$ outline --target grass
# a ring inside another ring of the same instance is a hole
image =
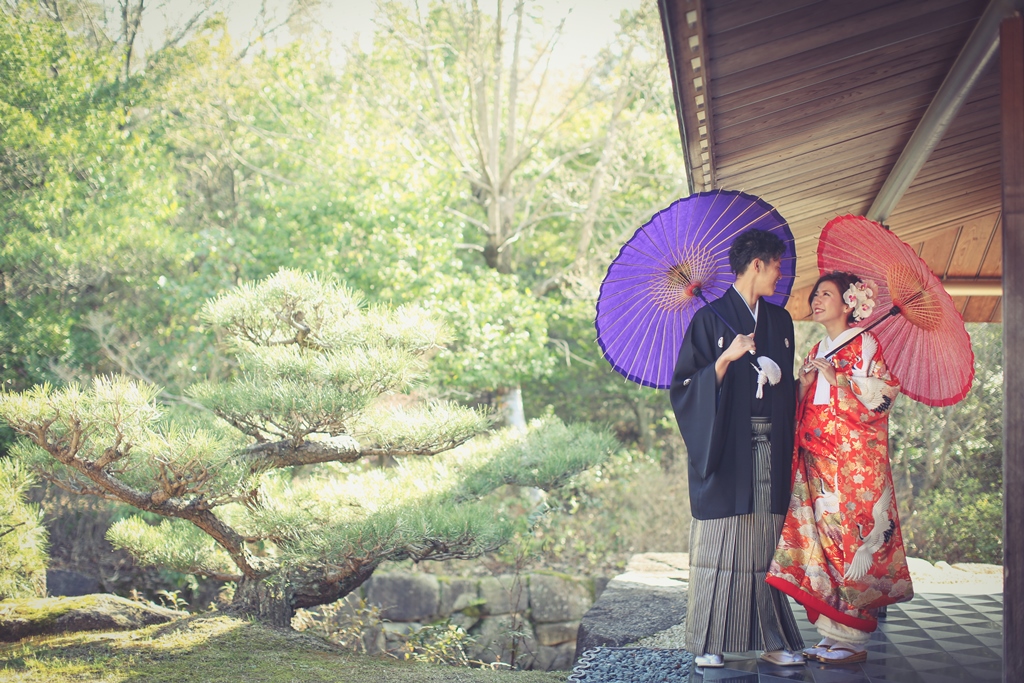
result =
[[[318,638],[217,614],[199,616],[128,632],[88,632],[28,638],[16,643],[0,643],[0,681],[37,683],[94,681],[108,683],[179,683],[193,681],[207,683],[314,683],[318,682],[389,683],[560,683],[565,680],[565,672],[517,672],[468,669],[368,657],[340,651]]]

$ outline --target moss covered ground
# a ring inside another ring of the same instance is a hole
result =
[[[389,683],[553,683],[565,681],[565,673],[490,671],[375,658],[339,651],[317,638],[227,616],[203,615],[165,624],[127,632],[88,632],[46,637],[31,637],[16,643],[0,643],[0,681],[35,683],[94,681],[108,683],[179,683],[192,681],[206,683],[314,683],[318,682]]]

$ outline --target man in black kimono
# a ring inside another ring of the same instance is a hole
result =
[[[690,541],[690,576],[685,637],[686,649],[695,654],[697,667],[723,667],[723,652],[763,650],[763,660],[782,666],[803,665],[802,639],[785,596],[764,581],[789,504],[796,402],[793,323],[788,311],[761,298],[773,294],[781,275],[780,267],[785,245],[775,234],[751,229],[736,238],[729,252],[730,265],[737,279],[721,298],[698,310],[685,333],[670,389],[671,403],[687,448],[690,503],[693,518]],[[775,364],[782,376],[773,386],[764,368]]]

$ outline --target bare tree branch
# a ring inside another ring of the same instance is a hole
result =
[[[109,317],[103,314],[94,312],[87,317],[86,322],[88,329],[94,333],[101,350],[106,358],[114,363],[125,374],[150,384],[159,386],[160,383],[153,381],[149,373],[141,368],[136,355],[114,340],[115,332],[112,321]],[[208,410],[205,406],[187,397],[169,392],[165,389],[161,389],[160,397],[175,403],[180,403],[203,410]]]
[[[309,9],[305,4],[297,2],[291,4],[289,13],[277,23],[267,25],[267,0],[261,0],[260,9],[246,44],[236,56],[238,60],[244,59],[253,46],[262,42],[268,37],[289,24],[293,19],[307,13]],[[254,37],[253,32],[256,32]]]
[[[149,56],[149,60],[156,60],[160,58],[166,50],[176,46],[185,39],[197,24],[209,14],[210,10],[218,4],[220,0],[204,0],[202,6],[188,19],[171,34],[167,36],[163,44]]]
[[[123,77],[126,82],[131,74],[131,63],[135,41],[141,23],[145,0],[138,0],[134,6],[131,0],[119,0],[122,23],[121,36],[124,44],[123,51]]]
[[[466,214],[451,207],[446,207],[446,210],[450,213],[459,217],[473,225],[474,225],[481,229],[484,233],[489,235],[493,233],[490,225]]]

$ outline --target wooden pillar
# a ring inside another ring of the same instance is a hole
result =
[[[1010,683],[1024,682],[1024,494],[1024,365],[1018,360],[1024,357],[1024,19],[1019,15],[1002,20],[1000,35],[1001,66],[1002,188],[1004,371],[1004,485],[1003,492],[1004,514],[1004,648],[1003,682]]]

